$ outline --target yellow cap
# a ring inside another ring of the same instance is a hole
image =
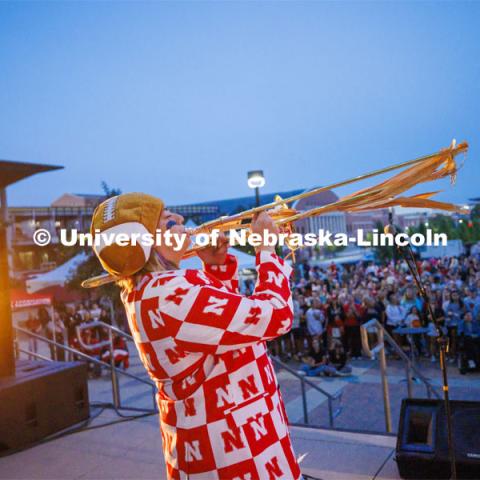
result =
[[[159,220],[164,207],[162,200],[147,194],[139,193],[128,193],[112,197],[101,203],[94,211],[90,231],[94,237],[100,233],[104,234],[101,238],[98,246],[94,245],[94,250],[104,269],[113,276],[120,277],[132,275],[142,269],[149,259],[153,246],[148,246],[139,239],[134,244],[130,243],[122,246],[115,242],[105,241],[108,235],[117,235],[123,232],[131,237],[132,233],[138,235],[148,234],[155,235]]]

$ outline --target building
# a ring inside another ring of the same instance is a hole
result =
[[[206,202],[198,204],[168,207],[171,210],[179,213],[186,218],[191,218],[198,224],[208,221],[223,215],[232,215],[255,207],[255,196],[243,197]],[[319,229],[329,230],[333,233],[346,232],[345,214],[338,212],[304,219],[300,220],[295,223],[296,231],[303,234],[308,233],[318,233]],[[291,207],[299,211],[303,211],[329,204],[338,200],[338,196],[329,190],[294,202]],[[283,198],[288,198],[308,191],[304,189],[299,189],[284,192],[260,194],[260,204],[263,205],[274,202],[277,195]]]
[[[255,207],[255,196],[250,196],[204,202],[196,204],[173,206],[167,206],[168,209],[180,214],[187,219],[192,219],[195,223],[200,224],[224,215],[230,215],[241,212]],[[264,205],[273,202],[277,194],[272,193],[260,194],[260,204]],[[303,192],[305,190],[295,190],[278,193],[283,199]]]
[[[387,224],[388,222],[389,213],[387,209],[378,210],[367,212],[347,213],[346,215],[347,231],[348,235],[355,235],[357,231],[362,230],[366,232],[370,232],[377,227],[379,223],[383,225]]]
[[[33,274],[49,271],[73,256],[71,248],[59,245],[59,229],[76,229],[82,232],[88,232],[94,209],[106,196],[100,195],[66,193],[53,201],[49,207],[9,207],[10,226],[8,230],[8,238],[12,253],[10,259],[11,269],[15,278],[23,279]],[[389,214],[388,208],[369,212],[356,213],[330,212],[324,215],[318,215],[300,220],[295,223],[296,231],[302,234],[315,233],[322,229],[334,233],[354,234],[361,229],[369,233],[379,224],[386,225]],[[193,220],[197,225],[224,215],[230,215],[255,207],[255,196],[250,196],[217,200],[192,204],[167,206],[168,209],[180,214],[187,220]],[[394,207],[394,223],[402,229],[419,225],[438,212],[430,209],[419,209]],[[330,204],[338,200],[338,196],[331,189],[296,201],[291,206],[300,212]],[[37,247],[33,241],[33,233],[40,228],[49,230],[52,240],[47,247]],[[267,193],[260,195],[260,204],[266,204],[273,202],[277,194]],[[308,190],[298,189],[278,193],[283,198],[288,198],[302,193]]]
[[[106,198],[105,195],[91,194],[75,194],[65,193],[53,202],[52,201],[51,207],[55,208],[58,207],[62,208],[67,207],[81,207],[86,208],[90,207],[94,208]]]
[[[411,227],[417,227],[422,224],[427,222],[429,218],[439,213],[444,214],[450,214],[447,212],[440,212],[435,210],[424,208],[404,208],[400,207],[395,209],[395,224],[399,226],[403,230],[407,229]]]
[[[317,215],[299,220],[295,224],[296,231],[301,234],[312,233],[318,234],[319,230],[325,230],[333,234],[340,233],[347,233],[346,215],[342,212],[330,212],[323,215]],[[301,212],[324,206],[336,202],[339,198],[333,191],[327,190],[299,200],[293,203],[292,207]]]
[[[8,231],[8,241],[12,251],[10,260],[11,270],[15,278],[22,279],[30,275],[48,271],[69,258],[69,251],[59,245],[59,229],[76,229],[83,232],[88,231],[95,206],[106,197],[100,195],[64,194],[53,202],[50,207],[9,207],[8,211],[10,223]],[[33,233],[39,229],[47,229],[52,237],[49,246],[39,247],[33,242]]]
[[[188,205],[167,206],[167,209],[173,212],[183,216],[185,220],[190,219],[194,221],[197,224],[203,223],[210,220],[217,218],[221,215],[219,205],[211,204],[194,204]]]
[[[99,195],[76,194],[67,193],[54,200],[49,207],[9,207],[10,226],[8,235],[12,253],[10,261],[14,278],[24,279],[31,275],[48,271],[70,258],[72,252],[70,247],[62,247],[59,243],[59,229],[76,229],[82,232],[88,232],[94,208],[106,197]],[[249,196],[230,199],[217,200],[195,204],[166,206],[168,209],[180,214],[187,220],[191,219],[198,224],[226,215],[234,214],[255,207],[255,196]],[[305,219],[298,222],[297,229],[300,233],[315,232],[322,228],[334,232],[346,232],[345,214],[341,213],[333,213],[324,216]],[[339,198],[332,192],[328,191],[298,201],[292,206],[301,211],[331,203]],[[51,234],[51,243],[45,247],[38,247],[33,240],[33,233],[39,229],[47,229]],[[260,204],[273,203],[276,194],[260,194]],[[306,191],[300,189],[278,193],[283,199]]]

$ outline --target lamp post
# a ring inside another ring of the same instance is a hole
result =
[[[259,189],[265,185],[265,179],[262,170],[248,171],[248,179],[247,181],[249,188],[255,189],[256,206],[260,206]]]

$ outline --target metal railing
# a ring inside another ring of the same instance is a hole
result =
[[[279,368],[284,369],[300,381],[301,389],[304,424],[309,426],[306,385],[317,391],[326,397],[328,402],[329,424],[330,428],[335,428],[334,423],[335,418],[341,413],[342,409],[341,401],[342,399],[342,391],[332,394],[323,389],[313,382],[298,373],[292,368],[284,363],[274,356],[270,356],[273,363]],[[334,411],[333,402],[338,401],[338,406]]]
[[[327,397],[329,417],[329,424],[331,428],[334,428],[334,419],[342,412],[341,400],[342,396],[342,392],[335,394],[331,394],[303,376],[299,374],[293,369],[275,357],[273,355],[271,358],[274,364],[275,364],[280,368],[284,369],[301,381],[302,400],[304,423],[308,425],[309,424],[308,417],[307,399],[306,392],[306,385],[307,385]],[[109,328],[112,331],[132,341],[134,341],[133,337],[129,334],[117,328],[98,320],[97,324],[103,327]],[[335,410],[334,408],[333,402],[338,401],[338,406]]]
[[[118,378],[118,374],[123,375],[149,385],[153,390],[153,401],[155,412],[157,408],[155,399],[156,387],[154,383],[119,369],[114,365],[113,344],[113,333],[120,335],[129,340],[133,341],[133,337],[129,334],[113,326],[101,321],[96,321],[85,324],[76,326],[77,336],[83,349],[92,351],[104,346],[108,346],[110,350],[110,364],[97,359],[92,356],[75,349],[19,327],[14,327],[18,332],[48,343],[56,348],[60,348],[69,353],[72,357],[77,356],[91,362],[109,369],[111,373],[112,392],[113,402],[116,408],[121,408],[120,392]],[[335,428],[334,423],[335,418],[342,412],[342,391],[331,394],[304,376],[299,374],[292,368],[273,356],[271,356],[273,363],[279,368],[284,369],[300,381],[302,399],[303,419],[305,425],[310,425],[308,416],[307,385],[327,398],[329,424],[330,428]],[[105,328],[109,333],[109,339],[102,342],[91,345],[84,342],[81,334],[82,330],[94,328],[96,327]],[[45,360],[51,360],[51,359],[37,353],[17,347],[20,352]],[[338,405],[335,409],[334,403],[338,401]],[[63,337],[66,339],[66,332]]]
[[[155,383],[151,381],[125,371],[115,366],[114,350],[113,345],[113,331],[124,335],[128,338],[132,338],[128,334],[103,322],[94,322],[81,327],[84,328],[92,328],[92,326],[100,326],[109,330],[109,338],[108,342],[110,353],[110,363],[107,363],[92,356],[73,348],[37,334],[18,326],[14,327],[15,333],[19,332],[30,337],[44,342],[56,349],[58,348],[68,353],[74,358],[81,358],[98,366],[103,367],[109,370],[111,375],[112,392],[113,404],[115,408],[146,412],[158,412],[156,401],[156,395],[157,389]],[[122,375],[129,378],[149,386],[152,390],[153,410],[131,407],[122,406],[120,392],[118,375]],[[29,350],[26,350],[18,346],[17,340],[16,351],[44,360],[53,361],[53,359]],[[94,345],[97,349],[99,344]]]
[[[410,399],[413,394],[413,378],[417,378],[425,385],[427,397],[431,398],[432,395],[439,399],[441,397],[429,380],[417,369],[412,360],[403,350],[385,329],[381,323],[376,319],[372,319],[361,326],[361,334],[362,346],[365,354],[371,358],[375,358],[378,354],[382,384],[386,431],[392,433],[392,425],[391,408],[388,385],[386,356],[385,349],[385,341],[389,344],[404,363],[407,383],[407,394]],[[376,333],[377,339],[377,344],[371,348],[368,336],[369,333]],[[414,371],[415,377],[411,376]]]

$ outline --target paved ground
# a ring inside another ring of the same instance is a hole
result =
[[[342,392],[341,412],[335,420],[335,427],[357,431],[386,432],[383,397],[378,361],[364,359],[352,362],[353,371],[351,376],[334,378],[322,377],[308,377],[316,384],[330,393]],[[393,432],[397,431],[401,400],[407,396],[407,387],[404,364],[400,361],[387,359],[387,372],[391,405]],[[276,370],[289,418],[291,423],[304,423],[300,381],[286,370]],[[456,367],[449,363],[448,369],[451,399],[480,400],[480,373],[470,373],[462,376]],[[132,379],[121,378],[122,405],[146,408],[151,408],[153,403],[152,390]],[[310,424],[329,428],[328,406],[325,396],[307,386],[307,396],[308,418]],[[106,373],[99,379],[90,381],[90,392],[91,400],[105,402],[112,400],[110,376]],[[438,363],[432,363],[429,359],[423,358],[418,361],[417,366],[441,395],[441,373]],[[144,370],[137,356],[133,355],[129,372],[145,378]],[[422,383],[414,383],[413,397],[427,398],[426,390]],[[299,365],[290,361],[289,366],[297,370]],[[133,346],[130,351],[135,352]]]
[[[70,435],[0,459],[0,479],[158,479],[165,478],[159,429],[156,417],[147,417]],[[396,437],[292,427],[292,436],[296,453],[302,460],[302,471],[322,480],[378,479],[399,478],[392,455]],[[353,376],[341,378],[312,378],[314,382],[330,393],[342,392],[341,412],[335,420],[335,426],[346,429],[385,432],[384,413],[378,362],[369,360],[353,361]],[[277,373],[291,423],[303,423],[300,381],[285,370],[278,370]],[[388,360],[388,375],[394,431],[397,427],[401,399],[406,396],[405,370],[401,362]],[[480,399],[480,374],[460,375],[457,369],[449,365],[451,396],[458,399]],[[127,378],[121,378],[122,405],[140,408],[151,408],[153,403],[152,391],[148,386]],[[328,426],[328,411],[325,396],[308,387],[307,394],[309,422],[316,425]],[[92,404],[112,401],[110,376],[105,372],[101,378],[89,380],[89,393]],[[439,366],[424,358],[420,363],[421,371],[437,386],[441,386]],[[97,426],[120,418],[112,410],[105,410],[91,425]],[[146,377],[133,347],[129,372]],[[421,385],[414,385],[414,396],[425,397],[425,388]],[[290,366],[297,369],[293,361]],[[99,412],[95,407],[91,413]]]
[[[330,393],[342,392],[341,412],[335,420],[335,427],[359,431],[385,432],[385,419],[381,380],[378,361],[364,360],[352,361],[353,369],[352,375],[348,377],[310,377],[308,378]],[[400,361],[387,359],[387,374],[391,404],[393,431],[397,431],[401,400],[407,396],[407,385],[404,364]],[[281,370],[277,373],[290,421],[294,423],[303,423],[303,413],[299,380],[285,370]],[[456,367],[450,364],[448,368],[451,399],[480,400],[480,373],[461,375]],[[310,424],[328,427],[328,411],[326,397],[320,393],[307,387],[308,420]],[[419,359],[417,366],[428,379],[441,395],[441,372],[438,364],[426,359]],[[413,397],[427,398],[426,389],[421,382],[414,383]],[[291,362],[290,366],[297,368],[297,365]]]
[[[0,480],[114,480],[161,480],[166,478],[164,462],[162,456],[159,429],[156,416],[140,419],[89,430],[67,436],[0,459]],[[399,478],[393,459],[395,437],[389,436],[355,434],[336,431],[292,427],[291,431],[294,448],[304,474],[310,475],[317,479],[328,480],[361,480],[374,479],[383,480]],[[106,411],[92,422],[92,427],[118,419],[112,411]]]

